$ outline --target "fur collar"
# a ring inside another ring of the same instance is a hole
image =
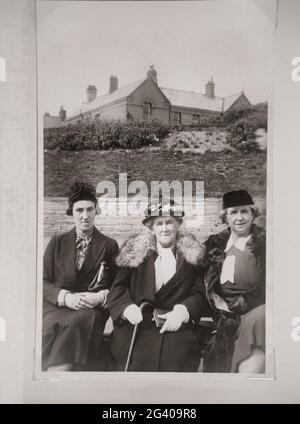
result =
[[[124,267],[135,268],[139,266],[149,254],[152,250],[156,252],[156,245],[154,236],[150,229],[146,229],[140,233],[130,236],[124,243],[116,260],[118,267]],[[195,266],[200,264],[202,262],[204,255],[204,248],[194,235],[183,231],[179,231],[176,246],[177,252],[189,263]]]

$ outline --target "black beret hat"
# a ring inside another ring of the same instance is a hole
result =
[[[165,200],[160,199],[158,201],[150,203],[144,213],[145,217],[143,221],[144,225],[147,221],[153,217],[164,216],[171,216],[175,218],[181,218],[185,215],[183,210],[180,205],[174,202],[174,200],[165,199]]]
[[[75,182],[71,187],[68,199],[68,203],[69,205],[67,210],[66,213],[69,217],[73,215],[73,206],[75,202],[83,200],[88,200],[94,202],[96,208],[97,202],[96,194],[95,190],[93,186],[87,183],[83,182]]]
[[[253,205],[254,203],[253,199],[249,193],[245,190],[236,190],[238,191],[233,191],[225,193],[223,197],[223,209],[226,209],[232,207],[248,205]]]

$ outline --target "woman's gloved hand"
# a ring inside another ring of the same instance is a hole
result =
[[[123,313],[123,317],[126,319],[133,325],[140,323],[143,319],[143,317],[139,307],[135,304],[130,304],[132,305],[127,306],[124,311]]]
[[[82,293],[75,293],[67,292],[65,295],[65,300],[64,298],[65,305],[67,308],[75,310],[92,309],[93,307],[91,304],[86,301],[82,295]]]
[[[174,306],[173,311],[169,312],[165,314],[159,314],[158,317],[166,320],[162,327],[160,331],[160,334],[162,334],[166,331],[170,331],[174,332],[178,330],[180,330],[179,329],[183,323],[187,323],[189,320],[189,314],[187,308],[183,305],[179,305],[179,304]]]

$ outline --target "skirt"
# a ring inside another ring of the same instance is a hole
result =
[[[265,305],[260,305],[247,313],[241,316],[241,322],[238,330],[237,337],[235,342],[234,349],[231,366],[231,372],[238,372],[239,364],[251,356],[252,350],[254,348],[258,348],[265,352]]]
[[[160,328],[157,328],[154,322],[144,317],[144,320],[139,324],[130,362],[129,371],[142,371],[183,372],[197,372],[201,357],[201,346],[195,328],[191,325],[183,325],[177,332],[167,332],[160,334]],[[114,327],[111,344],[112,370],[117,371],[124,371],[132,337],[134,326],[127,321],[119,325]]]
[[[42,357],[42,370],[46,371],[48,367],[64,364],[72,364],[77,365],[81,368],[89,368],[93,369],[95,364],[100,360],[102,345],[102,336],[106,322],[108,318],[108,312],[101,309],[79,310],[74,310],[66,308],[57,308],[46,313],[43,318]]]

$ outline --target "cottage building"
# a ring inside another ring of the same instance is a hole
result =
[[[58,128],[64,126],[66,121],[66,112],[63,107],[64,106],[61,106],[59,111],[59,115],[57,116],[50,115],[50,114],[46,112],[43,116],[43,127],[44,129],[51,128]]]
[[[135,120],[142,120],[148,118],[156,119],[169,125],[196,125],[200,122],[202,118],[213,116],[219,116],[235,108],[249,107],[251,104],[246,95],[242,92],[226,97],[215,96],[215,84],[212,78],[206,84],[204,94],[194,92],[161,87],[158,82],[158,77],[157,72],[152,65],[147,73],[146,77],[142,79],[122,87],[118,88],[118,78],[115,76],[110,76],[108,93],[103,95],[97,95],[97,89],[95,85],[89,85],[86,90],[86,102],[66,119],[66,123],[73,123],[94,120],[118,120],[122,121]]]

